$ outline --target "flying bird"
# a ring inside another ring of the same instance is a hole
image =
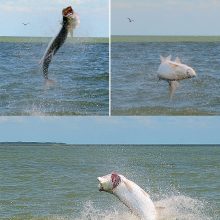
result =
[[[25,26],[29,24],[30,23],[21,23]]]
[[[133,22],[134,22],[134,20],[130,18],[127,18],[130,23]]]

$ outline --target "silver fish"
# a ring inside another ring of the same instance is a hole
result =
[[[169,95],[171,100],[175,92],[179,85],[179,81],[186,79],[192,78],[196,76],[196,73],[194,69],[185,64],[181,63],[180,59],[178,57],[174,60],[176,61],[171,61],[171,55],[167,57],[166,58],[161,56],[161,63],[158,69],[158,76],[159,80],[164,80],[168,82],[169,84]]]
[[[51,62],[52,58],[56,53],[58,50],[64,43],[67,38],[69,32],[73,37],[73,31],[75,28],[79,23],[79,17],[76,15],[71,6],[68,7],[62,10],[63,20],[62,22],[62,26],[59,32],[56,37],[52,39],[52,40],[49,44],[45,52],[41,62],[42,63],[42,67],[43,75],[46,80],[50,80],[48,78],[48,69]]]

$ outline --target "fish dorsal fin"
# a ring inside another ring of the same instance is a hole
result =
[[[161,54],[160,57],[161,62],[162,64],[165,60],[165,59]]]
[[[176,57],[175,62],[181,64],[181,61],[179,57]]]
[[[170,55],[165,58],[167,60],[165,61],[170,61],[172,56]]]
[[[162,63],[163,63],[167,61],[170,61],[171,59],[171,55],[167,56],[169,57],[164,57],[160,55],[161,64]]]
[[[167,56],[169,57],[163,57],[161,54],[160,57],[161,63],[165,62],[166,61],[170,61],[171,59],[171,55]]]

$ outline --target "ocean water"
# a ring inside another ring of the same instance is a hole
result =
[[[25,219],[40,220],[107,220],[113,219],[118,220],[134,220],[139,218],[132,215],[128,209],[116,198],[110,194],[98,191],[98,184],[97,177],[116,171],[124,175],[135,182],[148,192],[155,203],[159,206],[164,206],[163,213],[159,216],[159,220],[216,220],[220,219],[220,147],[216,146],[138,146],[131,145],[109,146],[81,146],[57,144],[43,144],[1,143],[0,148],[0,219],[27,220]]]
[[[219,37],[170,37],[112,37],[112,74],[112,88],[111,92],[112,96],[112,115],[220,115],[220,41]],[[180,86],[176,91],[172,100],[169,100],[168,82],[164,81],[158,81],[157,75],[157,71],[160,64],[160,55],[165,56],[172,55],[173,59],[178,56],[184,63],[194,68],[197,74],[196,78],[184,80],[180,82]]]
[[[73,40],[68,40],[59,50],[53,58],[49,68],[49,78],[56,82],[52,85],[46,85],[43,76],[39,63],[51,39],[49,38],[18,38],[2,37],[0,40],[0,80],[0,115],[108,115],[109,109],[109,75],[108,71],[109,67],[108,44],[108,39],[83,39],[77,38]]]

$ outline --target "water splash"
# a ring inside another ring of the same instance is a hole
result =
[[[155,202],[156,207],[158,207],[158,220],[190,220],[215,220],[214,215],[211,215],[207,210],[205,202],[202,202],[196,199],[191,198],[186,196],[181,195],[179,196],[172,196]],[[106,210],[100,210],[94,207],[92,202],[87,202],[84,207],[80,216],[74,220],[132,220],[138,220],[139,218],[133,215],[129,212],[119,211],[115,206],[112,211]]]
[[[163,207],[158,209],[158,211],[159,215],[159,219],[157,220],[190,220],[210,220],[214,218],[207,216],[205,204],[204,203],[200,201],[186,196],[181,195],[179,196],[172,196],[168,198],[159,201],[154,204],[158,207]]]
[[[93,203],[90,201],[86,203],[81,214],[79,218],[74,219],[77,220],[114,220],[112,219],[117,220],[138,220],[138,218],[130,213],[128,212],[124,213],[116,210],[116,208],[113,208],[113,211],[105,210],[100,210],[94,207]]]

